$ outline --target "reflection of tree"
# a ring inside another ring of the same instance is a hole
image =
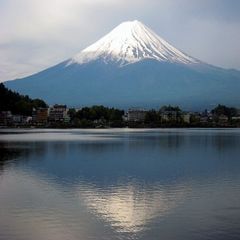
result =
[[[0,142],[0,171],[2,171],[4,169],[4,165],[12,161],[20,156],[21,154],[22,149],[16,148],[17,149],[11,148],[10,149],[7,143]]]
[[[32,157],[41,155],[45,152],[46,147],[46,143],[38,143],[34,142],[30,143],[23,143],[17,142],[19,143],[13,142],[0,142],[0,171],[2,171],[7,164],[17,164],[20,162],[24,161],[28,161],[32,159]]]
[[[130,141],[130,147],[141,148],[146,147],[151,148],[155,148],[153,149],[159,148],[159,150],[167,149],[169,150],[173,149],[175,150],[182,146],[183,145],[185,141],[185,137],[180,135],[180,134],[175,133],[173,134],[165,133],[163,134],[154,134],[138,135],[134,136],[133,139],[135,141]]]
[[[188,143],[189,147],[195,147],[195,148],[199,147],[203,147],[203,146],[214,149],[217,151],[226,152],[231,150],[238,149],[240,146],[240,136],[239,134],[229,133],[220,132],[216,133],[210,133],[202,132],[204,133],[199,133],[191,135],[188,138]]]
[[[123,142],[117,141],[115,142],[94,142],[76,143],[72,143],[69,146],[70,149],[76,151],[88,152],[93,154],[93,156],[99,154],[103,152],[108,152],[116,151],[122,148],[123,146]]]
[[[220,164],[222,159],[227,155],[235,157],[239,147],[239,140],[240,136],[238,132],[221,130],[165,130],[160,131],[130,132],[109,132],[104,134],[99,132],[85,131],[86,137],[79,134],[80,138],[74,138],[74,141],[61,139],[52,141],[51,140],[12,142],[0,142],[0,164],[1,168],[9,162],[14,162],[14,165],[19,165],[23,162],[29,161],[31,169],[37,172],[41,171],[55,176],[62,180],[67,179],[78,179],[79,177],[95,181],[100,185],[108,182],[112,183],[117,182],[119,178],[133,176],[137,179],[143,179],[147,181],[166,181],[175,180],[178,176],[186,178],[199,173],[201,168],[203,173],[210,169],[214,169]],[[216,159],[215,165],[209,166],[209,159]]]
[[[213,144],[217,150],[224,151],[235,149],[238,149],[240,147],[239,136],[229,135],[221,135],[219,136],[215,136],[212,140]]]

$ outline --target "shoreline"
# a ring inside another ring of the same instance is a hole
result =
[[[118,129],[127,130],[127,129],[132,130],[138,129],[141,130],[145,129],[147,130],[174,129],[204,129],[202,130],[207,129],[240,129],[240,127],[228,126],[230,127],[222,126],[210,127],[198,126],[180,127],[172,126],[174,127],[115,127],[97,128],[88,128],[70,127],[66,128],[52,127],[0,127],[0,131],[3,130],[45,130],[114,130]]]

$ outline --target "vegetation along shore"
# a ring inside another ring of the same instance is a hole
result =
[[[162,106],[157,109],[153,109],[149,110],[137,108],[131,108],[126,111],[119,109],[102,106],[96,106],[77,108],[69,108],[65,105],[61,105],[57,104],[50,106],[41,99],[32,99],[27,96],[21,95],[8,89],[1,82],[0,87],[0,127],[25,127],[48,128],[108,128],[119,127],[142,128],[186,127],[240,127],[240,109],[233,107],[228,107],[220,104],[210,110],[205,110],[200,112],[190,111],[185,111],[176,106]]]

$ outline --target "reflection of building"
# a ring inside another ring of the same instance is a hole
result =
[[[128,121],[144,121],[147,111],[143,109],[129,109],[128,112],[128,118],[127,116]]]
[[[49,115],[49,121],[52,122],[66,122],[70,119],[69,118],[67,114],[67,106],[65,105],[56,105],[58,104],[54,105],[54,106],[50,108]]]

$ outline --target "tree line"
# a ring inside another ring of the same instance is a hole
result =
[[[82,127],[93,127],[97,126],[102,127],[106,126],[113,127],[122,127],[123,125],[123,120],[122,116],[124,115],[124,110],[120,110],[118,109],[105,107],[101,105],[100,106],[84,107],[77,111],[74,109],[69,109],[68,113],[71,119],[71,122],[73,126]]]
[[[0,83],[0,111],[10,111],[14,114],[19,114],[23,115],[28,116],[32,115],[32,112],[33,108],[47,107],[47,105],[43,100],[39,99],[32,99],[27,95],[22,95],[9,89],[5,87],[3,83]]]
[[[212,109],[210,114],[205,110],[206,114],[202,113],[192,113],[188,123],[184,119],[184,112],[177,106],[164,106],[157,110],[153,109],[145,112],[145,116],[144,120],[131,122],[132,121],[125,121],[124,117],[124,110],[95,105],[91,107],[84,107],[78,110],[71,108],[67,111],[71,121],[67,124],[63,123],[64,127],[94,128],[95,127],[126,127],[124,126],[133,127],[179,127],[194,126],[192,127],[201,126],[217,126],[218,123],[225,123],[225,118],[227,118],[227,123],[229,126],[233,124],[239,126],[239,118],[232,118],[239,115],[239,110],[235,108],[223,105],[219,105]],[[14,114],[18,114],[27,116],[31,116],[33,108],[45,108],[49,106],[41,99],[32,99],[26,95],[22,95],[5,87],[3,83],[0,83],[0,111],[10,111]],[[200,119],[205,117],[208,119],[204,122]]]

